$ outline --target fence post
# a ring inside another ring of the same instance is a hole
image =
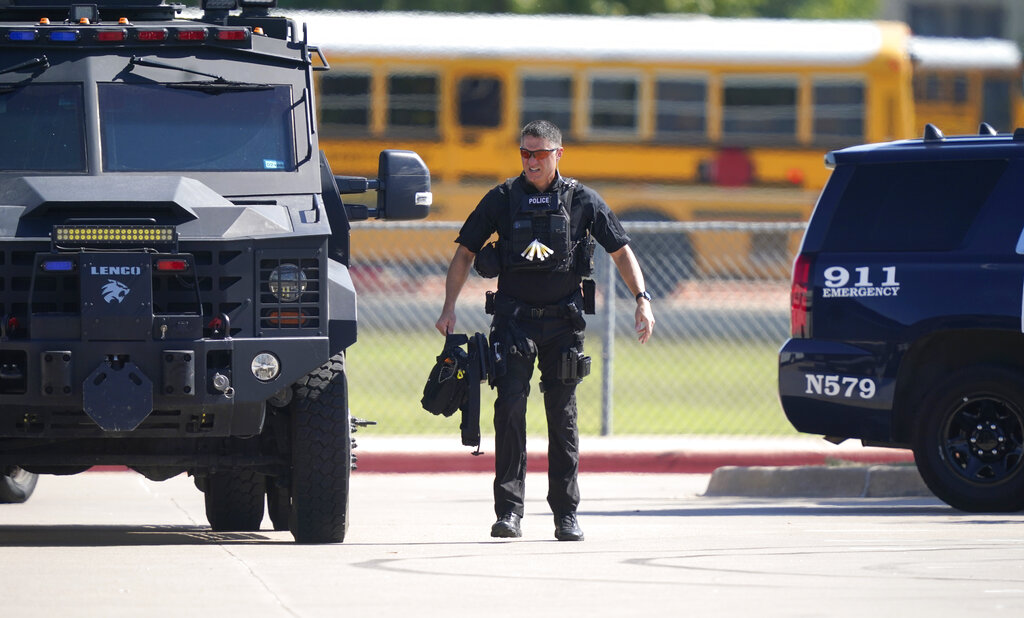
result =
[[[608,436],[612,434],[613,428],[613,372],[616,294],[616,284],[614,264],[609,254],[605,258],[606,265],[605,269],[606,279],[603,286],[606,291],[604,295],[603,311],[605,330],[603,339],[601,389],[601,408],[602,412],[601,435]]]

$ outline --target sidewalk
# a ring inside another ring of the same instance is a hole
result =
[[[580,470],[586,473],[617,472],[642,473],[710,473],[723,466],[809,466],[843,462],[870,464],[911,463],[914,458],[909,450],[865,447],[853,439],[837,446],[815,437],[767,438],[682,436],[660,437],[606,437],[582,436],[580,440]],[[430,437],[414,437],[374,436],[372,428],[357,433],[358,449],[358,472],[383,473],[417,472],[422,473],[494,472],[493,436],[484,436],[481,446],[482,454],[474,457],[471,448],[462,446],[458,436]],[[530,437],[527,442],[528,468],[531,472],[546,472],[546,440],[541,437]]]

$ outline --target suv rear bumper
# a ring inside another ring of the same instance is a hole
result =
[[[888,366],[888,360],[882,353],[843,343],[802,339],[789,339],[782,348],[779,357],[779,384],[780,402],[788,419],[798,431],[842,438],[853,438],[884,444],[892,440],[892,410],[896,380],[878,374],[878,368]]]

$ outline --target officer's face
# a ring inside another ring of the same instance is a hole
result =
[[[522,165],[527,181],[540,191],[547,191],[554,180],[559,161],[563,152],[563,148],[554,146],[544,139],[532,136],[523,136],[521,143],[521,148],[531,152],[528,157],[522,158]]]

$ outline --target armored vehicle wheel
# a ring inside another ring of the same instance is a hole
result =
[[[212,472],[206,480],[205,501],[207,518],[213,530],[218,532],[235,531],[256,531],[260,529],[264,512],[265,479],[263,475],[249,470]]]
[[[925,398],[917,413],[913,448],[916,464],[925,482],[936,496],[957,509],[972,512],[1009,512],[1024,509],[1024,377],[1003,367],[979,366],[958,371],[942,380]]]
[[[37,483],[38,475],[16,467],[7,470],[0,478],[0,503],[24,503],[33,493]]]
[[[347,384],[343,354],[339,354],[297,383],[293,400],[290,404],[291,424],[291,485],[292,499],[291,530],[297,542],[308,543],[343,542],[347,527],[349,483],[351,468],[351,430],[347,394]]]
[[[291,508],[291,501],[288,489],[280,486],[271,477],[267,477],[266,482],[266,489],[267,511],[273,525],[274,531],[284,531],[289,530],[289,519]]]

